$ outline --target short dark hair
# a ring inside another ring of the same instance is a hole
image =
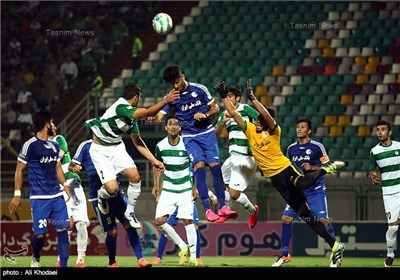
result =
[[[391,131],[392,130],[391,125],[390,123],[384,120],[378,120],[376,126],[385,125],[387,126],[388,130],[389,131]]]
[[[305,117],[306,118],[301,118],[297,119],[296,124],[296,125],[300,123],[300,122],[304,122],[308,124],[308,127],[311,131],[312,129],[312,123],[310,119]]]
[[[174,64],[176,65],[170,65],[164,68],[163,73],[163,80],[169,84],[173,84],[183,73],[180,67],[181,66]]]
[[[32,119],[35,130],[35,132],[38,132],[44,128],[46,124],[51,122],[53,118],[51,112],[47,111],[38,111],[33,114]]]
[[[227,88],[228,92],[229,92],[233,93],[235,97],[239,97],[237,96],[241,97],[242,91],[240,86],[238,85],[231,85],[233,86],[230,86]]]
[[[179,123],[180,126],[180,122],[179,120],[174,113],[168,113],[165,118],[165,126],[167,126],[169,120],[172,119],[177,119]]]
[[[142,85],[138,84],[129,83],[124,86],[123,95],[123,99],[124,97],[127,101],[128,100],[132,98],[137,95],[139,95],[142,93],[143,89]]]

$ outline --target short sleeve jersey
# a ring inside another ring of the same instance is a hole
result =
[[[130,134],[133,133],[139,133],[139,130],[137,120],[132,118],[133,113],[137,110],[137,107],[132,107],[124,98],[120,97],[114,104],[109,107],[101,117],[96,118],[88,120],[85,123],[86,126],[90,128],[99,142],[104,145],[117,145],[121,143],[124,133]]]

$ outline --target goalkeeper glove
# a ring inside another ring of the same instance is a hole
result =
[[[219,81],[214,87],[214,89],[218,92],[222,99],[226,98],[228,93],[228,89],[227,91],[225,83],[223,80]]]
[[[256,99],[255,94],[254,96],[253,90],[251,84],[251,77],[246,83],[246,90],[248,99],[252,102],[253,101]]]

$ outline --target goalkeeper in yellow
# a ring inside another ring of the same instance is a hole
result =
[[[219,81],[214,88],[219,94],[224,104],[225,108],[245,134],[249,142],[254,159],[265,177],[269,177],[276,189],[284,199],[312,229],[328,243],[331,248],[331,267],[340,267],[342,260],[345,245],[334,240],[327,230],[325,226],[311,211],[307,204],[307,201],[302,191],[313,185],[314,182],[322,175],[335,173],[336,169],[344,166],[344,162],[336,162],[329,166],[323,166],[320,170],[303,175],[290,161],[283,153],[280,148],[281,130],[280,126],[274,121],[275,111],[271,108],[266,108],[258,101],[254,95],[250,82],[247,83],[247,94],[254,107],[259,113],[259,118],[252,123],[244,120],[227,97],[228,91],[225,85],[224,81]]]

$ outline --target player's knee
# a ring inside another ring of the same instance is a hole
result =
[[[392,237],[396,237],[398,230],[399,226],[397,225],[393,225],[395,226],[388,226],[387,235]]]
[[[239,197],[241,193],[240,191],[235,190],[231,188],[229,188],[229,192],[230,196],[233,200],[237,200]]]
[[[117,180],[112,180],[114,181],[108,182],[104,185],[107,192],[110,196],[111,196],[115,195],[119,187]]]
[[[197,163],[194,165],[194,171],[195,171],[199,168],[204,168],[205,166],[205,162],[203,161],[201,161]]]
[[[86,222],[80,221],[79,221],[75,223],[75,226],[77,230],[83,230],[87,228],[87,226]]]
[[[36,238],[40,240],[44,239],[45,235],[41,234],[37,234],[39,235],[36,235]]]
[[[329,222],[329,219],[325,218],[320,218],[319,220],[326,226]]]
[[[166,223],[168,219],[169,216],[162,216],[164,217],[160,217],[155,220],[156,225],[159,226],[160,226]]]
[[[289,216],[283,215],[282,215],[281,219],[282,223],[287,224],[288,224],[292,223],[293,219],[294,218]]]

